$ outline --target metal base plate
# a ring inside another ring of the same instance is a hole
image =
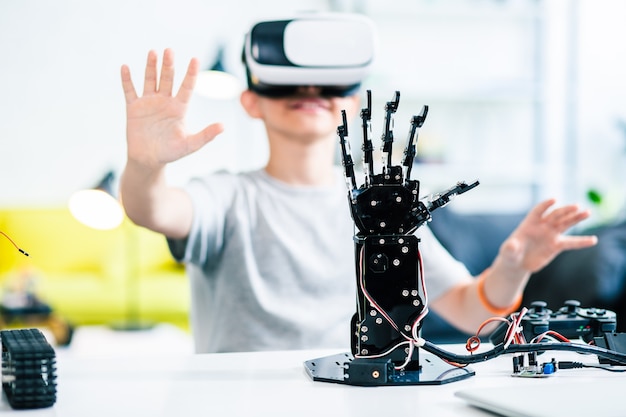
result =
[[[350,353],[343,353],[305,361],[304,365],[307,372],[314,381],[327,382],[351,385],[366,386],[409,385],[440,385],[465,379],[474,375],[474,371],[469,367],[460,368],[447,363],[435,355],[420,352],[420,365],[418,370],[396,370],[391,361],[383,359],[355,359]]]

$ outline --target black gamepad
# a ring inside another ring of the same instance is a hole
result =
[[[522,331],[527,342],[540,335],[550,330],[556,332],[569,339],[575,339],[579,338],[589,343],[593,338],[616,330],[616,314],[612,311],[603,308],[581,307],[577,300],[567,300],[562,307],[555,311],[548,309],[546,303],[542,301],[532,302],[528,311],[521,321]],[[496,344],[502,342],[508,325],[503,324],[491,335],[490,340]]]

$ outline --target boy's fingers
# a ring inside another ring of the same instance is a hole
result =
[[[545,215],[547,210],[555,203],[555,199],[549,199],[541,202],[531,209],[527,217],[530,218],[534,221],[539,220]]]
[[[584,236],[569,236],[565,237],[561,243],[560,250],[567,250],[582,249],[588,247],[593,246],[597,244],[598,240],[597,236],[593,235],[586,235]]]
[[[191,98],[196,81],[198,72],[199,64],[197,59],[193,58],[190,62],[188,68],[177,95],[177,98],[184,102],[188,102]]]
[[[121,72],[122,86],[124,92],[126,103],[128,103],[136,99],[137,97],[136,91],[132,82],[130,71],[127,65],[123,65],[121,68]]]
[[[190,142],[190,146],[194,152],[196,151],[206,144],[212,140],[224,130],[223,124],[219,123],[215,123],[206,127],[206,128],[194,135],[189,138]]]
[[[577,205],[570,205],[558,208],[545,216],[545,218],[549,224],[563,231],[564,231],[577,224],[589,217],[590,213],[588,210],[581,211]]]
[[[149,51],[146,65],[144,82],[144,86],[143,95],[151,94],[155,94],[157,87],[157,55],[154,50]]]
[[[167,95],[171,95],[173,86],[174,78],[174,60],[173,51],[169,48],[164,51],[163,58],[160,80],[159,84],[158,89],[161,94]]]

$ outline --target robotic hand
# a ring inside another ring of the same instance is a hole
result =
[[[417,349],[413,349],[421,327],[421,321],[427,313],[427,296],[418,244],[420,240],[412,233],[431,219],[431,212],[448,204],[454,196],[461,194],[477,186],[479,181],[469,184],[461,182],[443,192],[432,195],[423,200],[419,199],[419,181],[410,179],[411,170],[416,152],[416,144],[418,133],[426,118],[429,106],[424,106],[420,114],[412,117],[402,165],[392,165],[393,132],[391,128],[393,115],[397,110],[401,93],[396,91],[392,101],[387,102],[382,145],[383,162],[382,173],[374,174],[372,141],[369,136],[371,115],[371,92],[367,90],[367,108],[362,109],[364,184],[358,187],[354,171],[354,165],[347,140],[348,130],[345,111],[342,112],[343,124],[338,127],[344,171],[347,184],[351,214],[358,230],[355,236],[355,254],[357,278],[357,311],[352,320],[351,346],[354,357],[371,359],[384,357],[391,360],[399,367],[409,369],[419,367]]]
[[[357,302],[351,325],[351,352],[307,360],[304,367],[313,380],[353,385],[371,386],[390,385],[437,385],[460,380],[473,376],[475,372],[465,365],[491,359],[505,353],[535,354],[549,350],[565,350],[596,354],[608,364],[625,364],[624,353],[600,347],[574,343],[497,344],[494,348],[480,354],[460,355],[446,351],[419,337],[421,323],[428,311],[428,303],[418,239],[413,232],[430,220],[432,211],[448,204],[454,196],[467,192],[478,185],[477,181],[470,184],[460,182],[447,190],[419,200],[419,181],[410,179],[418,130],[423,125],[428,109],[425,105],[421,114],[412,118],[410,131],[401,167],[392,165],[393,132],[390,127],[399,102],[399,91],[385,107],[386,115],[382,142],[383,164],[382,173],[374,174],[372,158],[373,148],[369,135],[371,112],[371,92],[367,91],[367,107],[360,112],[363,123],[364,183],[359,187],[356,180],[353,162],[346,139],[348,132],[345,111],[342,125],[338,127],[351,213],[357,229],[354,237],[356,254]],[[595,337],[596,343],[616,348],[621,335],[610,332],[615,319],[607,318],[607,311],[582,312],[583,317],[565,317],[551,321],[561,329],[570,329],[571,321],[588,321],[602,315],[603,329],[595,329],[605,338]],[[519,356],[514,361],[514,373],[522,376],[546,374],[545,369],[520,367]],[[535,318],[527,320],[539,331],[539,327],[549,328],[547,320],[539,324]],[[424,354],[420,363],[420,350]],[[521,328],[518,322],[513,328]],[[581,325],[573,323],[579,330]],[[579,366],[569,365],[569,369]]]

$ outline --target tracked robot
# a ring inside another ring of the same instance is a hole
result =
[[[3,391],[11,407],[15,409],[33,409],[51,407],[56,401],[56,353],[43,334],[39,329],[33,328],[29,329],[0,330],[0,362],[1,366],[0,379]],[[29,256],[28,252],[19,247],[6,233],[0,231],[0,235],[9,240],[22,255]]]

